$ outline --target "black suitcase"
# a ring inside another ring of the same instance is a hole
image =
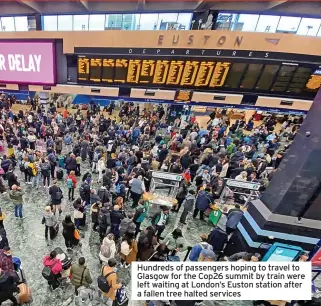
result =
[[[56,173],[56,176],[58,180],[62,180],[64,175],[64,173],[62,169],[58,169]]]

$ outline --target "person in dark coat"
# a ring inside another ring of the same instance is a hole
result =
[[[119,229],[119,225],[120,225],[122,219],[124,219],[124,215],[121,213],[120,208],[118,205],[115,205],[113,209],[110,214],[112,229],[112,231],[114,235],[116,240],[120,237]]]
[[[190,166],[192,162],[192,158],[190,156],[189,152],[188,152],[182,156],[180,161],[183,168],[184,169],[188,169]]]
[[[53,211],[55,215],[57,208],[59,212],[59,216],[62,212],[61,207],[61,203],[63,196],[63,194],[61,189],[58,185],[57,187],[57,181],[56,178],[53,182],[53,184],[49,189],[49,194],[51,197],[51,204],[53,207]]]
[[[85,181],[82,184],[79,189],[81,199],[85,202],[85,206],[89,205],[90,203],[91,188],[90,187],[91,177],[87,177]]]
[[[23,135],[20,139],[20,146],[21,150],[24,150],[28,148],[29,146],[27,138],[24,136]]]
[[[189,183],[185,180],[182,181],[177,194],[176,196],[177,204],[173,209],[170,210],[173,212],[177,212],[181,209],[180,208],[188,193],[188,189]]]
[[[80,145],[81,145],[81,157],[82,161],[85,161],[87,157],[88,152],[89,142],[87,140],[83,140]]]
[[[204,214],[207,209],[211,207],[210,206],[213,202],[213,198],[211,194],[210,193],[210,188],[207,187],[206,189],[199,192],[196,200],[195,209],[193,215],[194,220],[197,216],[199,212],[200,214],[200,220],[204,220]]]
[[[70,249],[71,248],[77,244],[77,243],[74,237],[75,226],[71,219],[71,216],[66,214],[64,222],[63,220],[62,222],[63,230],[63,236],[65,240],[65,243],[66,247]]]
[[[98,217],[99,233],[101,241],[103,240],[107,233],[108,234],[109,234],[111,230],[111,218],[109,209],[107,205],[105,205],[99,210]]]
[[[17,178],[16,174],[14,173],[12,168],[9,168],[9,170],[6,175],[6,176],[8,183],[9,188],[10,190],[12,186],[15,185],[19,186],[20,185]]]
[[[231,234],[236,229],[237,225],[241,219],[244,213],[240,208],[241,207],[237,204],[235,204],[235,209],[230,209],[227,215],[226,230],[227,234]]]
[[[69,176],[70,172],[71,171],[75,171],[76,173],[77,167],[76,158],[74,154],[71,154],[71,156],[66,158],[66,167],[67,173]]]
[[[4,154],[3,159],[1,163],[1,167],[4,171],[6,173],[8,172],[10,167],[12,164],[11,160],[6,158],[8,157],[5,155]]]
[[[226,233],[226,229],[225,222],[226,224],[226,219],[224,215],[222,215],[217,225],[211,232],[208,237],[207,242],[213,247],[213,251],[217,254],[223,251],[226,243],[228,242],[228,234]]]

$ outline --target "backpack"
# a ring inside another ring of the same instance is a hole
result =
[[[72,140],[71,137],[72,136],[66,136],[64,140],[66,145],[70,145]]]
[[[114,271],[110,272],[105,276],[103,275],[103,271],[105,267],[103,265],[101,274],[97,279],[98,288],[103,292],[106,293],[108,293],[111,288],[110,284],[109,284],[107,279],[109,275],[116,273]]]
[[[84,183],[80,186],[79,191],[80,197],[82,198],[86,196],[85,188],[84,187],[85,183]]]
[[[26,169],[23,163],[22,164],[21,163],[19,167],[21,172],[25,172],[26,170]]]
[[[54,278],[53,277],[52,268],[55,266],[56,262],[53,265],[49,266],[45,266],[42,271],[42,275],[46,280],[50,280]]]
[[[100,248],[100,251],[103,256],[107,258],[110,258],[111,254],[111,251],[109,246],[102,244]]]
[[[115,299],[118,306],[127,305],[126,303],[128,302],[128,295],[127,297],[126,289],[124,285],[122,285],[122,287],[117,290],[116,293],[116,299]]]
[[[69,189],[73,188],[73,182],[71,178],[68,178],[67,181],[67,186]]]
[[[119,182],[116,186],[116,194],[120,194],[121,190],[121,185]]]
[[[93,160],[94,162],[98,162],[99,158],[99,153],[98,152],[94,152]]]

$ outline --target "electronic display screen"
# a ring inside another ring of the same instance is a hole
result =
[[[128,56],[124,55],[96,56],[88,56],[80,55],[78,59],[78,83],[112,84],[126,84],[134,86],[143,86],[161,88],[206,89],[214,91],[251,92],[258,93],[291,94],[301,97],[314,97],[321,85],[321,70],[317,64],[301,63],[289,63],[273,60],[253,60],[246,58],[221,58],[177,57],[173,58],[162,56]]]

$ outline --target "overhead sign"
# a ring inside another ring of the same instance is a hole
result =
[[[19,41],[0,41],[0,82],[3,83],[28,84],[51,85],[55,85],[55,53],[54,44],[51,40],[46,42],[42,41],[25,42]]]
[[[228,187],[232,187],[243,188],[247,189],[252,190],[258,191],[260,187],[260,184],[258,183],[242,181],[230,179],[226,183]]]
[[[156,171],[152,172],[152,177],[155,178],[164,179],[174,181],[179,181],[179,182],[183,179],[182,175],[174,174],[175,173],[161,172],[154,172]]]

